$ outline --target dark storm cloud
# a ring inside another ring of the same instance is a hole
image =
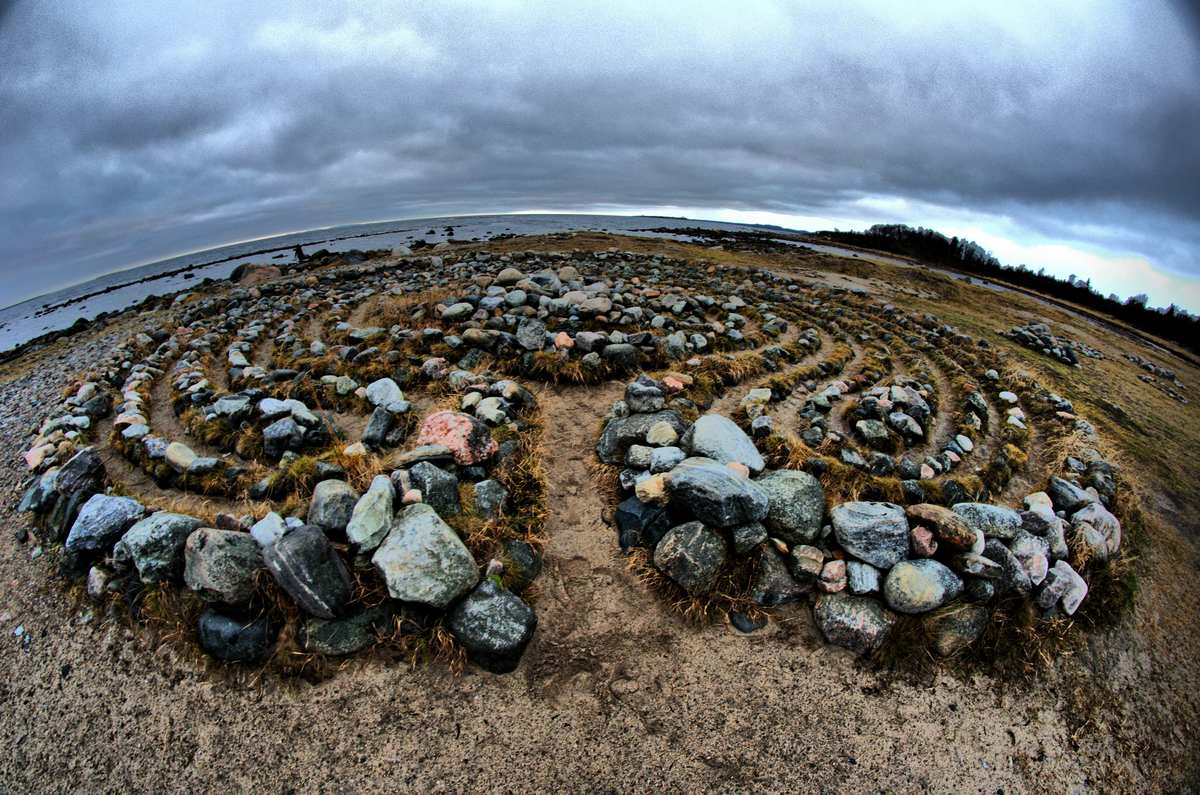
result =
[[[930,207],[1012,220],[1025,232],[1148,257],[1159,267],[1183,273],[1200,272],[1200,59],[1194,15],[1182,4],[927,4],[920,19],[887,3],[844,4],[836,11],[800,8],[791,3],[539,4],[442,2],[423,4],[207,4],[168,10],[160,3],[0,2],[0,242],[5,270],[23,277],[0,288],[0,303],[154,256],[292,229],[418,214],[553,208],[684,206],[869,220],[871,201],[899,200],[922,211],[908,220],[921,224]]]

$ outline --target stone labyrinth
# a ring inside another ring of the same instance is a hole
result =
[[[928,315],[913,315],[856,291],[818,286],[767,270],[739,270],[620,251],[457,253],[442,244],[433,251],[318,256],[289,269],[249,268],[239,283],[174,297],[166,324],[151,324],[65,389],[24,454],[32,479],[19,507],[34,516],[38,542],[59,555],[61,571],[107,611],[185,635],[216,660],[297,672],[354,652],[472,662],[491,671],[512,671],[534,634],[546,519],[548,478],[542,464],[540,382],[628,382],[623,399],[573,427],[590,450],[614,530],[611,541],[656,597],[695,617],[728,619],[739,631],[753,632],[786,603],[806,603],[826,641],[866,654],[878,650],[902,615],[923,616],[938,653],[955,655],[986,632],[995,605],[1017,600],[1047,619],[1072,615],[1088,596],[1089,579],[1122,553],[1117,474],[1095,451],[1094,429],[1066,401],[1009,369],[1003,352]],[[1057,473],[1035,485],[1021,479],[1033,457]]]

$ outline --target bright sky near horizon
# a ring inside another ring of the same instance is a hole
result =
[[[533,210],[670,214],[813,229],[904,222],[975,240],[1004,262],[1087,278],[1103,293],[1148,293],[1152,303],[1200,311],[1200,34],[1194,5],[1185,1],[933,2],[913,6],[873,0],[826,4],[783,2],[478,2],[455,0],[211,3],[170,5],[133,0],[109,4],[0,0],[0,283],[2,305],[99,274],[185,251],[287,231],[388,218]]]

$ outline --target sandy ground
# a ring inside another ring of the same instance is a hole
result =
[[[915,681],[870,669],[845,651],[821,643],[804,606],[794,606],[763,632],[744,637],[723,624],[699,629],[682,622],[625,571],[589,469],[597,424],[621,387],[540,389],[546,424],[545,450],[551,483],[546,572],[540,581],[539,630],[517,673],[500,677],[469,668],[460,678],[435,665],[418,669],[359,661],[322,684],[270,681],[232,686],[125,627],[81,619],[88,605],[75,603],[52,574],[49,555],[31,561],[31,546],[13,539],[25,521],[11,512],[22,475],[15,460],[26,429],[77,362],[61,345],[35,355],[38,365],[0,387],[0,471],[5,497],[0,565],[0,792],[152,791],[157,792],[564,791],[1111,792],[1196,790],[1199,780],[1200,651],[1196,630],[1200,563],[1194,546],[1176,533],[1155,541],[1150,568],[1168,567],[1169,575],[1148,578],[1137,610],[1121,629],[1090,639],[1086,649],[1035,682],[1004,682],[981,676]],[[27,649],[12,632],[19,625],[32,636]],[[71,343],[84,358],[91,333]]]

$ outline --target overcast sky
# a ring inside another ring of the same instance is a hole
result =
[[[816,228],[903,221],[973,238],[1003,260],[1088,277],[1104,292],[1149,292],[1152,303],[1200,308],[1200,31],[1187,2],[920,2],[837,2],[809,8],[799,2],[577,2],[217,2],[190,3],[0,0],[0,269],[0,305],[112,270],[204,247],[311,227],[414,216],[531,210],[648,211]]]

